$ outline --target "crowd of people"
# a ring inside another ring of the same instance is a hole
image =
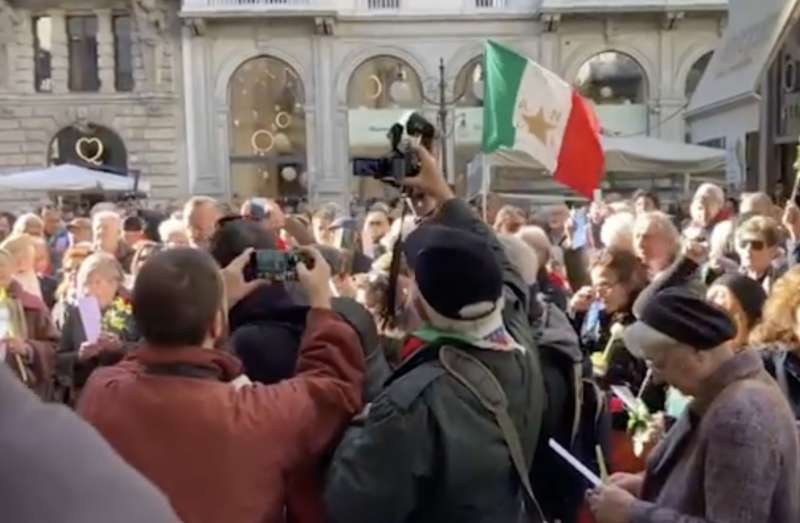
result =
[[[455,196],[429,153],[421,149],[422,173],[404,181],[411,197],[390,205],[379,201],[357,216],[330,203],[308,213],[290,214],[271,199],[252,198],[231,214],[210,197],[194,196],[180,209],[159,214],[99,203],[87,217],[68,216],[54,205],[22,216],[0,215],[0,355],[7,363],[0,371],[0,444],[8,460],[0,484],[7,521],[121,521],[379,523],[402,522],[795,523],[800,518],[800,210],[792,201],[781,209],[765,194],[751,192],[732,199],[712,183],[697,188],[684,221],[663,211],[656,193],[609,194],[584,208],[552,205],[536,209],[471,205]],[[295,253],[296,269],[270,279],[252,275],[252,262],[261,251]],[[557,442],[602,479],[595,485],[552,450]],[[86,298],[98,304],[100,333],[90,326]]]

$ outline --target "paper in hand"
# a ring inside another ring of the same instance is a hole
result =
[[[557,442],[554,439],[550,438],[548,443],[551,449],[552,449],[561,457],[589,481],[594,488],[602,484],[602,480],[593,472],[582,463]]]
[[[78,308],[87,343],[96,343],[99,338],[101,331],[101,325],[102,319],[99,304],[96,298],[92,296],[86,296],[78,299]]]
[[[623,403],[625,407],[629,412],[634,413],[638,412],[640,403],[628,386],[622,385],[611,385],[611,390]]]

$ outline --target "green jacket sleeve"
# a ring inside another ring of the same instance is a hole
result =
[[[350,427],[336,452],[328,472],[324,495],[329,521],[333,523],[399,523],[407,521],[410,514],[419,505],[426,486],[433,476],[433,445],[435,440],[427,406],[421,401],[416,401],[406,410],[397,405],[388,394],[382,394],[369,408],[364,425]]]

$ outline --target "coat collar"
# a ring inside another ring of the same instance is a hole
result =
[[[704,384],[702,390],[684,412],[662,442],[653,452],[648,462],[648,476],[651,482],[659,482],[672,468],[681,455],[683,450],[699,426],[700,420],[711,404],[725,388],[734,383],[757,375],[763,368],[759,354],[753,351],[743,351],[724,363]]]
[[[696,396],[690,407],[694,413],[701,416],[706,412],[711,404],[724,389],[735,382],[755,376],[764,369],[760,356],[755,352],[746,350],[736,354],[732,358],[721,365],[703,384],[700,391]]]
[[[159,347],[144,343],[136,350],[125,358],[146,366],[187,365],[207,369],[216,373],[221,381],[231,381],[242,374],[242,364],[236,357],[229,353],[219,350],[192,346],[180,347]]]
[[[7,289],[10,296],[21,304],[24,309],[47,312],[47,307],[41,299],[23,290],[22,286],[16,281],[12,281]]]

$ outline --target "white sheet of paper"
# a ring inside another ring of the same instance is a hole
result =
[[[86,296],[78,299],[78,308],[84,332],[86,336],[86,341],[90,343],[96,343],[100,335],[102,318],[99,304],[96,298],[92,296]]]
[[[595,487],[596,487],[602,484],[602,480],[582,463],[557,442],[554,439],[550,438],[548,443],[550,447],[590,482]]]
[[[10,337],[11,333],[11,312],[9,308],[6,304],[6,302],[0,302],[0,341]]]
[[[611,390],[623,403],[625,407],[629,412],[636,413],[638,409],[639,402],[634,395],[628,386],[612,385]]]

